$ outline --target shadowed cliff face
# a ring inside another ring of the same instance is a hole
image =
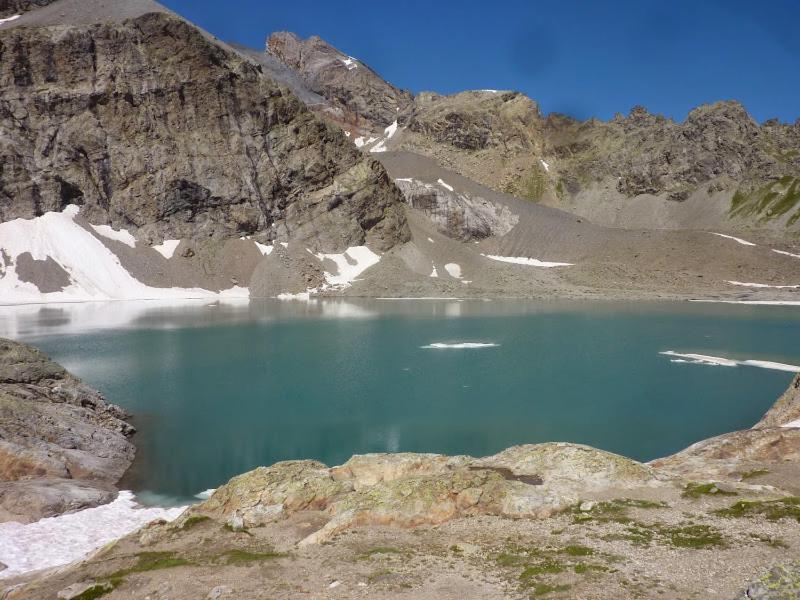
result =
[[[0,18],[11,16],[51,4],[57,0],[0,0]]]
[[[257,235],[271,241],[279,232],[327,252],[365,243],[386,250],[408,236],[399,195],[380,165],[358,153],[339,130],[316,119],[290,91],[264,76],[259,66],[217,43],[181,19],[165,12],[150,12],[132,19],[66,27],[15,26],[0,30],[0,221],[31,217],[75,203],[84,206],[82,213],[92,222],[137,230],[137,237],[153,242],[169,238]]]

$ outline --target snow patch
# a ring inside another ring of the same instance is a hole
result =
[[[781,425],[782,428],[800,428],[800,419],[798,419]]]
[[[775,249],[771,250],[775,253],[791,257],[800,259],[800,255],[791,253],[789,252]]]
[[[371,251],[368,247],[364,246],[349,247],[344,253],[338,254],[315,254],[316,258],[321,261],[326,259],[331,260],[336,264],[338,272],[336,275],[325,271],[326,286],[346,287],[352,284],[360,274],[370,267],[376,264],[380,261],[380,256]]]
[[[573,266],[573,263],[543,261],[536,259],[524,257],[519,257],[501,256],[480,254],[488,259],[500,262],[546,268],[551,268],[565,266]]]
[[[376,144],[370,151],[372,153],[382,153],[387,151],[387,149],[385,145],[385,140],[381,140],[380,143]]]
[[[454,188],[440,178],[437,181],[438,184],[446,189],[451,192],[453,192]]]
[[[365,143],[365,138],[362,136],[358,136],[360,137],[355,138],[354,143],[357,148],[360,148],[364,146],[366,142]]]
[[[699,354],[687,353],[680,353],[673,351],[664,351],[659,353],[664,356],[675,357],[670,362],[680,363],[697,364],[711,366],[720,366],[729,367],[746,366],[790,372],[800,372],[800,366],[792,365],[770,361],[766,361],[753,359],[743,360],[738,360]]]
[[[540,158],[540,164],[542,165],[546,172],[549,172],[550,170],[550,166],[547,162]]]
[[[358,67],[357,63],[357,59],[349,56],[345,58],[340,58],[340,60],[345,66],[348,70],[352,70]]]
[[[740,238],[720,233],[710,232],[713,235],[724,238],[733,240],[742,245],[749,246],[757,246],[753,243]]]
[[[499,347],[499,344],[494,343],[474,342],[446,343],[438,342],[436,343],[432,343],[428,345],[422,346],[419,348],[426,349],[474,349],[494,347]]]
[[[121,491],[113,502],[105,505],[55,517],[42,519],[32,524],[9,522],[0,524],[0,561],[9,567],[0,573],[0,579],[12,577],[28,572],[61,566],[82,558],[93,551],[114,540],[124,536],[157,519],[174,520],[184,511],[186,507],[168,508],[142,508],[135,500],[133,493],[129,491]]]
[[[398,126],[398,122],[396,119],[392,124],[385,128],[384,133],[387,138],[387,139],[391,139],[395,134],[397,132]]]
[[[262,254],[263,256],[267,256],[271,254],[274,248],[274,246],[270,245],[266,245],[256,242],[255,243],[258,249]]]
[[[432,271],[430,275],[431,278],[438,278],[438,272],[436,267],[435,264],[434,264],[432,268]]]
[[[69,205],[60,213],[50,212],[30,220],[17,219],[0,224],[0,304],[15,304],[120,300],[184,299],[193,298],[249,297],[249,290],[238,287],[219,293],[197,288],[157,288],[148,286],[134,278],[121,264],[119,258],[89,231],[73,221],[80,210],[79,206]],[[36,285],[21,280],[16,271],[16,257],[28,252],[36,260],[52,259],[68,274],[70,282],[62,291],[42,293]]]
[[[22,16],[19,14],[6,18],[0,19],[0,25],[2,25],[6,23],[14,21],[20,18]]]
[[[796,289],[800,288],[800,285],[775,285],[756,283],[746,283],[735,281],[726,281],[726,283],[737,286],[747,287],[754,288],[761,288],[784,289]]]
[[[103,237],[120,242],[127,245],[132,248],[135,248],[136,244],[136,240],[126,229],[121,229],[118,231],[107,225],[91,225],[95,232],[96,232]]]
[[[704,299],[691,299],[690,302],[711,303],[736,304],[749,305],[780,306],[800,306],[800,301],[768,300],[726,300]]]
[[[452,277],[457,279],[461,279],[462,275],[462,271],[460,265],[455,263],[447,263],[444,267],[448,274]]]
[[[166,240],[161,244],[152,246],[152,248],[158,252],[167,259],[171,259],[180,243],[180,240]]]
[[[211,488],[206,490],[205,490],[195,495],[195,498],[202,500],[206,500],[210,498],[216,490],[216,488]]]

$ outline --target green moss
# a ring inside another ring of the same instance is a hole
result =
[[[681,548],[699,549],[714,548],[721,548],[726,546],[723,536],[716,528],[708,525],[689,525],[685,526],[670,528],[661,526],[658,532],[673,546]]]
[[[526,566],[520,575],[520,580],[525,581],[544,574],[555,574],[562,573],[566,568],[564,564],[554,560],[547,559],[540,562]]]
[[[647,509],[653,509],[668,508],[668,503],[624,498],[610,501],[596,503],[590,511],[584,511],[580,510],[580,503],[573,506],[572,510],[573,520],[577,523],[583,523],[593,521],[603,523],[614,522],[622,524],[632,523],[635,520],[628,516],[628,508]]]
[[[567,584],[555,585],[544,583],[539,583],[534,585],[532,589],[534,594],[537,596],[545,595],[556,592],[560,592],[567,591],[571,586]]]
[[[609,534],[602,538],[609,541],[619,540],[627,542],[637,546],[649,546],[654,540],[655,534],[652,529],[637,524],[626,527],[623,533]]]
[[[770,473],[769,469],[756,469],[742,473],[740,477],[742,481],[743,481],[759,477]]]
[[[603,565],[584,563],[579,563],[574,566],[574,572],[577,574],[584,574],[590,572],[608,572],[613,570],[608,567]]]
[[[713,511],[720,516],[737,518],[758,516],[762,516],[768,520],[775,521],[786,518],[790,518],[800,522],[800,497],[788,497],[777,500],[763,501],[739,501],[727,508]]]
[[[175,552],[144,552],[136,555],[137,562],[134,566],[124,569],[118,571],[109,576],[110,579],[120,579],[130,574],[139,573],[192,565],[193,563],[187,559],[175,556]]]
[[[98,583],[90,587],[77,596],[75,596],[73,600],[95,600],[113,591],[122,581],[121,579],[116,579],[113,581]]]
[[[180,529],[185,530],[189,529],[199,524],[210,520],[210,517],[203,515],[194,515],[189,517],[181,524]]]
[[[579,545],[567,545],[562,551],[569,556],[589,556],[594,554],[594,550],[585,546]]]
[[[793,176],[785,176],[754,189],[741,188],[737,190],[732,199],[730,214],[734,216],[755,218],[762,222],[786,215],[791,214],[787,222],[790,226],[800,218],[800,178]]]
[[[229,565],[235,565],[248,564],[256,562],[281,558],[288,556],[287,554],[274,552],[270,551],[266,552],[254,552],[238,549],[234,549],[225,552],[221,556],[225,563]]]
[[[727,496],[734,496],[738,494],[734,492],[725,491],[719,488],[716,483],[707,483],[703,484],[693,483],[688,483],[684,489],[682,496],[685,498],[697,499],[704,495]]]

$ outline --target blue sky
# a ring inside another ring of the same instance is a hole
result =
[[[431,90],[441,93],[487,88],[520,90],[539,102],[544,113],[561,112],[580,118],[594,116],[607,119],[638,104],[681,121],[694,106],[722,99],[739,99],[759,121],[774,117],[793,123],[800,115],[800,0],[623,0],[615,1],[569,0],[421,1],[382,2],[373,0],[302,1],[230,0],[161,0],[164,4],[223,39],[261,48],[268,33],[287,29],[305,37],[315,34],[366,63],[392,83],[415,92]]]

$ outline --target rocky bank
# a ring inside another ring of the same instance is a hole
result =
[[[122,409],[106,402],[101,394],[86,385],[35,348],[8,340],[0,339],[0,522],[10,520],[28,522],[110,502],[116,495],[115,485],[133,461],[135,450],[130,438],[136,430],[126,421],[129,417]]]
[[[84,562],[8,589],[5,598],[99,598],[299,598],[465,598],[794,598],[800,591],[796,557],[800,542],[800,473],[797,469],[800,429],[782,421],[800,412],[800,379],[797,375],[786,394],[755,428],[702,442],[674,456],[645,464],[585,446],[563,443],[517,446],[486,458],[426,454],[379,454],[356,456],[337,468],[312,461],[284,461],[237,477],[172,523],[155,523],[103,549]]]

